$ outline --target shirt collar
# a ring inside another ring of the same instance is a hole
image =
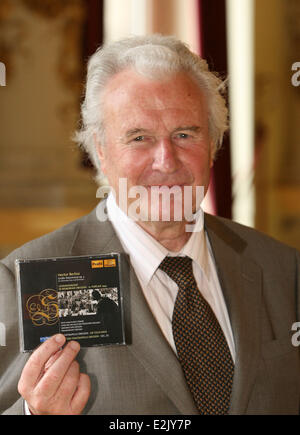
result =
[[[147,286],[160,264],[167,255],[176,255],[189,256],[204,272],[209,279],[208,253],[204,228],[204,214],[202,209],[200,208],[197,214],[194,231],[186,244],[181,251],[176,253],[170,252],[121,210],[116,203],[114,195],[110,193],[107,200],[107,214],[119,238],[124,250],[130,257],[131,262],[137,275],[142,282]]]

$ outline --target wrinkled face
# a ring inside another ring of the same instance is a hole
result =
[[[183,206],[187,197],[185,186],[191,186],[193,212],[196,207],[196,186],[203,186],[206,193],[208,187],[210,170],[213,161],[211,141],[209,136],[206,104],[203,94],[193,80],[187,74],[179,73],[167,78],[163,81],[150,80],[129,69],[121,72],[111,78],[106,87],[104,97],[104,120],[106,141],[104,145],[97,143],[102,170],[107,177],[118,198],[120,177],[126,179],[128,195],[133,186],[142,186],[142,192],[149,192],[148,197],[143,199],[145,207],[141,214],[145,219],[153,217],[155,207],[160,219],[164,208],[169,207],[171,219],[174,219],[174,207]],[[178,186],[176,191],[181,193],[183,199],[180,205],[172,194],[170,204],[162,203],[161,198],[153,205],[154,195],[149,194],[164,185],[170,189]],[[138,196],[128,199],[128,207],[137,200]]]

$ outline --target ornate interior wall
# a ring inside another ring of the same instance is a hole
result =
[[[96,203],[96,187],[92,179],[92,173],[82,168],[80,153],[71,139],[79,117],[79,103],[82,92],[83,66],[81,50],[87,0],[0,0],[0,62],[5,62],[7,73],[7,86],[0,89],[0,257],[26,241],[52,230],[89,211]],[[291,245],[300,247],[300,131],[298,126],[300,109],[300,88],[292,85],[292,64],[300,61],[299,54],[300,4],[298,0],[256,0],[256,164],[255,168],[256,202],[256,227]],[[152,5],[153,31],[157,31],[161,16],[160,3],[155,0]],[[176,21],[172,14],[166,15],[164,24],[167,34]]]
[[[0,89],[0,256],[26,241],[52,230],[89,211],[96,203],[96,186],[93,181],[91,172],[82,167],[80,153],[72,139],[79,119],[80,100],[83,90],[82,38],[86,14],[86,2],[82,0],[0,0],[0,61],[5,63],[7,70],[7,86]]]

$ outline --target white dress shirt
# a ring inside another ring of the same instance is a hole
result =
[[[235,349],[232,331],[226,306],[220,285],[210,244],[204,229],[204,213],[200,208],[194,232],[180,252],[170,252],[124,213],[117,205],[114,196],[110,193],[107,200],[107,213],[125,252],[129,255],[130,261],[134,269],[149,307],[167,341],[176,354],[176,349],[172,332],[172,315],[178,290],[178,286],[166,273],[159,269],[159,265],[167,255],[176,256],[189,256],[192,260],[194,276],[202,295],[210,305],[218,320],[225,336],[234,362],[235,360]]]

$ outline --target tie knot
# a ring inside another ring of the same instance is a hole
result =
[[[181,288],[186,288],[194,284],[194,278],[192,264],[192,259],[188,257],[173,257],[167,256],[162,262],[159,267],[162,270]]]

